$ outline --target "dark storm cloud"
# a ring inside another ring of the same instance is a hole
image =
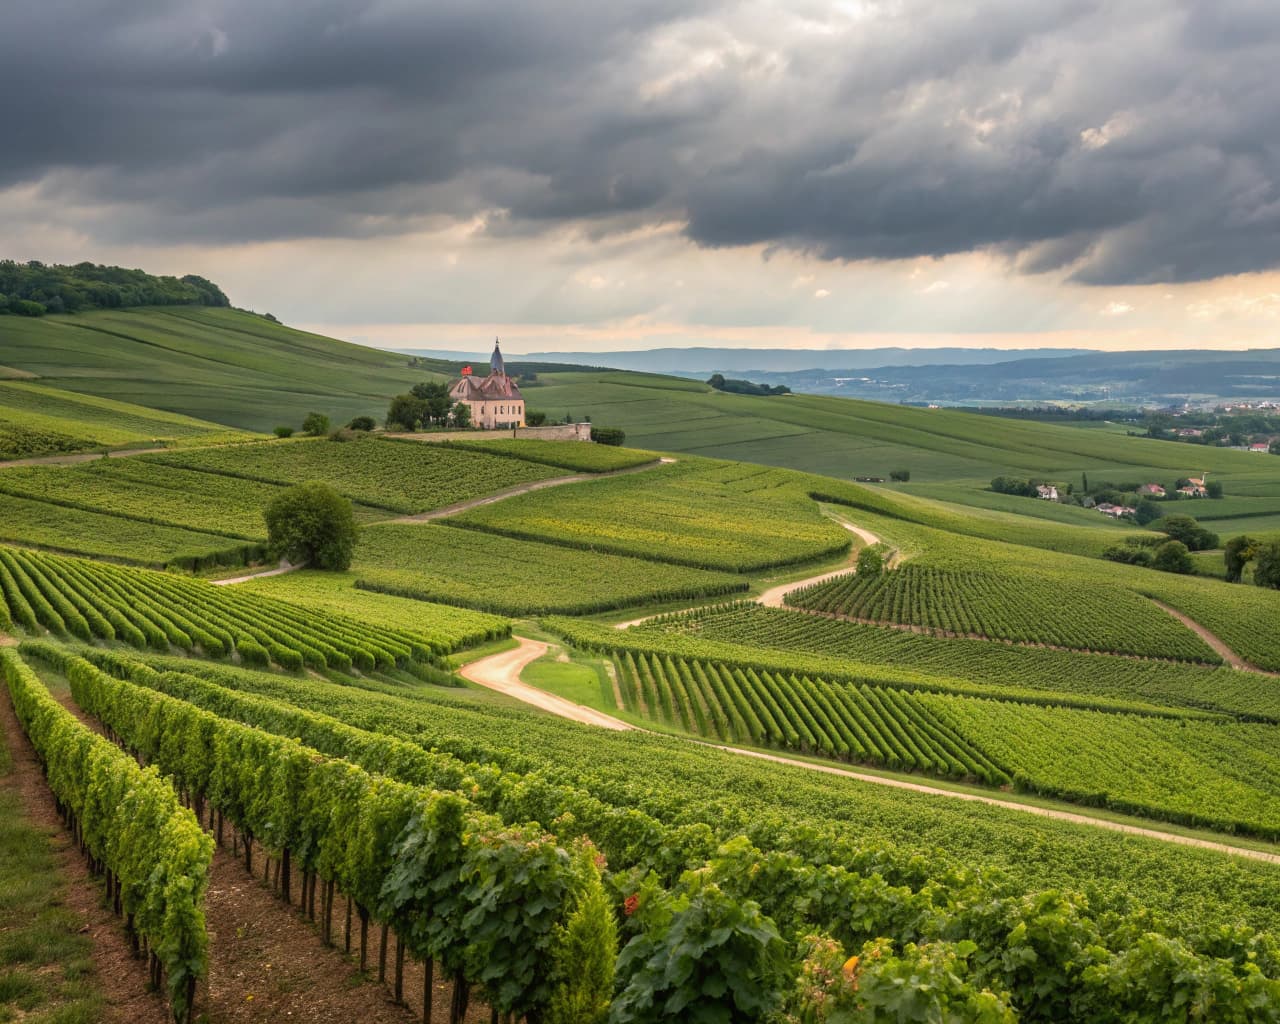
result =
[[[0,38],[0,187],[37,183],[40,197],[88,213],[77,226],[102,238],[182,241],[392,234],[441,218],[490,213],[494,231],[525,234],[570,221],[596,233],[645,221],[680,221],[698,245],[781,245],[836,260],[937,256],[982,249],[1005,253],[1025,272],[1064,271],[1089,284],[1193,280],[1280,264],[1280,122],[1274,112],[1274,68],[1280,64],[1280,9],[1268,0],[1177,3],[995,0],[947,5],[920,2],[748,4],[659,0],[618,4],[340,0],[279,4],[231,0],[44,0],[7,9]]]

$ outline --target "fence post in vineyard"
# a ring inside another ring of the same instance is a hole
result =
[[[282,852],[281,863],[281,875],[282,895],[285,902],[291,905],[291,856],[289,848],[285,847]]]
[[[469,1006],[470,992],[468,984],[462,972],[458,971],[454,974],[450,1018],[449,1024],[462,1024]]]
[[[403,1003],[403,979],[404,957],[404,946],[401,936],[397,934],[396,939],[396,956],[394,972],[394,1000],[398,1005]]]
[[[424,1024],[431,1024],[433,1015],[433,992],[434,960],[429,956],[424,958],[424,985],[423,1016]]]
[[[351,948],[352,903],[352,901],[349,895],[345,896],[346,908],[346,912],[344,934],[344,953],[350,954]]]
[[[362,905],[357,904],[357,911],[359,916],[361,929],[360,948],[360,970],[363,974],[367,969],[367,949],[369,917],[368,912]]]
[[[386,968],[388,935],[389,927],[386,923],[382,923],[380,929],[380,943],[379,958],[378,979],[380,983],[385,983],[386,977]]]

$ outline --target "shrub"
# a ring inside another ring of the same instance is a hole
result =
[[[625,433],[622,429],[592,426],[590,432],[591,440],[596,443],[615,446],[622,446],[625,441]]]
[[[1120,563],[1148,567],[1152,564],[1152,553],[1143,547],[1128,545],[1109,547],[1102,552],[1102,558]]]
[[[311,436],[320,436],[327,433],[330,427],[330,422],[327,416],[318,412],[310,412],[303,421],[302,428],[303,432]]]
[[[890,472],[890,480],[897,482],[908,482],[910,479],[910,471],[906,469],[898,469]]]
[[[856,569],[858,575],[863,576],[879,575],[884,572],[885,566],[883,555],[877,546],[867,546],[860,550],[857,560]]]
[[[541,412],[527,411],[525,420],[527,426],[535,427],[545,425],[547,417],[545,413]]]
[[[1161,571],[1182,574],[1188,574],[1192,572],[1193,566],[1187,546],[1178,540],[1170,540],[1157,548],[1152,559],[1152,567]]]
[[[18,298],[14,298],[9,301],[8,308],[11,313],[22,316],[35,317],[43,316],[47,309],[42,303]]]
[[[276,437],[282,439],[291,437],[294,432],[294,428],[290,426],[282,425],[274,427],[274,433]]]
[[[320,569],[345,570],[350,566],[357,533],[351,502],[325,483],[313,481],[289,488],[271,502],[264,514],[268,532],[268,544],[274,557],[284,557],[294,564],[307,564]]]
[[[376,422],[371,416],[357,416],[351,420],[347,426],[349,430],[366,432],[373,431],[376,427]]]

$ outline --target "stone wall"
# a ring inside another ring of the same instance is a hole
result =
[[[480,437],[583,441],[590,442],[591,423],[586,422],[573,424],[493,430],[432,432],[416,433],[389,432],[387,436],[423,441],[444,441],[466,437]]]
[[[512,437],[523,439],[564,440],[590,441],[591,424],[586,422],[571,424],[516,428],[510,432]],[[506,435],[508,431],[493,431],[489,433]]]

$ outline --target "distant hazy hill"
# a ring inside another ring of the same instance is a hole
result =
[[[1101,352],[1083,349],[1043,349],[1019,350],[938,348],[922,349],[815,350],[695,348],[663,349],[601,353],[538,353],[516,358],[539,362],[540,366],[562,363],[605,365],[618,369],[683,376],[702,380],[717,372],[737,375],[761,384],[784,385],[799,393],[836,394],[894,402],[933,402],[952,403],[1041,401],[1086,401],[1163,402],[1187,398],[1256,398],[1280,396],[1280,348],[1232,352],[1209,350],[1128,352]],[[418,354],[460,360],[464,354],[415,349]]]
[[[789,385],[793,390],[905,401],[963,402],[984,401],[1090,401],[1163,402],[1186,398],[1256,398],[1280,396],[1280,349],[1229,352],[1213,350],[1087,353],[1051,358],[1019,358],[981,366],[959,364],[882,366],[860,371],[771,373],[760,375],[763,382]]]
[[[713,373],[788,372],[822,369],[833,371],[874,368],[883,366],[950,365],[985,365],[1012,360],[1040,359],[1091,353],[1088,349],[1042,349],[1020,350],[952,348],[909,349],[897,347],[854,350],[774,349],[752,349],[713,347],[694,347],[606,352],[543,352],[511,357],[528,362],[606,366],[618,369],[705,377]],[[406,353],[453,360],[474,359],[474,354],[413,348]]]

